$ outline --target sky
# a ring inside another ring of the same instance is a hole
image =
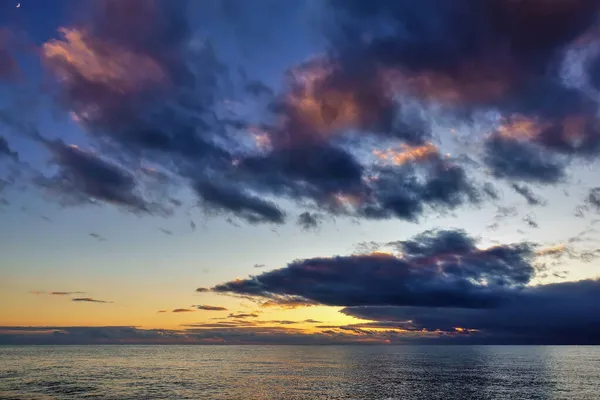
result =
[[[0,0],[0,344],[188,343],[193,344],[600,344],[600,311],[600,188],[598,181],[600,146],[600,7],[596,0],[443,0],[402,1],[364,0],[209,0],[203,1],[123,0]]]

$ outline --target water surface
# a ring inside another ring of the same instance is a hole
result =
[[[444,399],[492,399],[496,400],[559,399],[600,399],[600,347],[539,346],[260,346],[0,346],[0,399],[189,399],[242,400],[265,399],[291,400],[302,399]]]

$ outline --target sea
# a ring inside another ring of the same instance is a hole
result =
[[[114,346],[0,346],[0,399],[26,399],[39,400],[62,399],[216,399],[246,400],[263,399],[291,400],[318,399],[364,399],[387,400],[435,399],[446,400],[491,399],[495,400],[562,399],[587,400],[600,398],[600,347],[574,346],[255,346],[225,346],[118,345]]]

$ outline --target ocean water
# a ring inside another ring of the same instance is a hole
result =
[[[265,399],[401,399],[461,399],[525,400],[530,399],[600,399],[600,347],[539,346],[264,346],[0,346],[0,399],[223,399],[242,400]]]

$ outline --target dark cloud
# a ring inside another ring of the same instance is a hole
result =
[[[315,213],[311,213],[307,211],[300,214],[297,219],[297,223],[304,231],[314,230],[318,228],[321,222],[323,217],[320,215]]]
[[[101,303],[114,303],[110,301],[99,300],[91,298],[72,298],[71,300],[74,302],[82,302]]]
[[[62,296],[66,296],[81,295],[86,293],[82,291],[53,291],[49,292],[41,291],[31,291],[30,293],[38,295],[43,295]],[[80,298],[76,299],[71,299],[74,301],[93,301],[93,299],[87,298]]]
[[[194,307],[198,309],[198,310],[215,311],[226,311],[227,309],[227,308],[219,306],[203,305],[196,305],[192,307]]]
[[[198,182],[195,186],[196,192],[202,197],[204,205],[209,209],[217,211],[228,211],[250,223],[259,223],[268,222],[280,224],[284,222],[285,214],[275,203],[261,199],[261,198],[244,192],[231,187],[217,185],[210,182]]]
[[[600,187],[596,187],[591,189],[590,189],[589,193],[586,199],[586,203],[595,210],[595,211],[600,212]]]
[[[498,178],[531,182],[537,182],[551,184],[556,183],[563,179],[565,174],[564,170],[565,164],[554,156],[545,152],[543,149],[529,143],[524,143],[510,138],[506,138],[495,135],[486,141],[484,148],[484,160],[491,170],[492,175]]]
[[[480,191],[460,165],[430,150],[425,156],[418,156],[419,147],[434,148],[425,141],[431,136],[427,124],[415,115],[408,115],[395,101],[388,81],[382,77],[362,80],[340,68],[331,60],[314,60],[290,69],[283,93],[273,97],[264,85],[246,80],[246,92],[268,98],[270,103],[265,122],[253,124],[236,115],[232,117],[223,111],[224,106],[244,99],[230,99],[223,87],[232,82],[209,42],[194,36],[186,22],[186,2],[150,1],[135,0],[125,5],[112,0],[101,3],[84,22],[62,30],[62,38],[44,43],[43,62],[51,73],[61,78],[56,88],[58,101],[96,141],[108,158],[118,159],[124,170],[132,170],[140,157],[157,164],[184,182],[189,182],[205,210],[214,214],[227,213],[250,223],[283,223],[287,215],[272,198],[285,199],[320,212],[373,219],[398,218],[416,222],[425,211],[444,211],[481,200]],[[340,144],[336,138],[351,139],[347,132],[361,130],[361,137],[392,141],[394,145],[408,146],[402,165],[380,166],[374,159],[366,160],[357,156],[369,146],[360,139]],[[130,182],[120,193],[119,201],[134,210],[164,209],[165,197],[148,204],[149,189]],[[315,225],[314,214],[304,214],[299,221],[304,227]],[[111,196],[100,200],[115,203]]]
[[[386,168],[379,171],[378,179],[374,183],[373,195],[374,200],[364,205],[360,211],[362,216],[377,219],[393,217],[415,222],[427,211],[446,210],[451,210],[468,203],[477,204],[481,199],[481,194],[476,187],[469,179],[463,168],[457,165],[439,159],[434,161],[426,171],[426,178],[422,181],[415,172],[408,171],[402,167]]]
[[[106,241],[106,237],[105,239],[102,235],[95,233],[90,233],[89,236],[101,242]]]
[[[134,166],[141,156],[156,163],[167,170],[191,180],[212,181],[215,173],[231,169],[231,154],[216,143],[223,126],[215,120],[216,101],[213,95],[222,70],[209,43],[193,37],[187,22],[187,1],[173,2],[160,0],[123,2],[112,0],[95,3],[91,8],[89,16],[80,24],[61,29],[62,39],[49,41],[43,45],[43,61],[48,70],[61,79],[57,88],[58,103],[71,112],[78,123],[93,135],[108,155]],[[226,208],[233,205],[238,211],[246,208],[235,204],[245,199],[238,194],[238,198],[216,206]],[[211,196],[207,201],[214,204],[223,198],[208,191],[198,191]]]
[[[249,278],[224,283],[211,288],[215,292],[276,299],[282,296],[293,296],[326,305],[339,306],[377,305],[381,304],[448,307],[488,307],[502,302],[505,296],[522,289],[536,273],[531,263],[534,255],[532,246],[524,243],[491,247],[486,249],[477,248],[475,240],[462,231],[428,231],[410,240],[395,243],[402,253],[398,256],[382,253],[299,260],[289,263],[287,267],[266,272]]]
[[[596,105],[581,92],[563,85],[559,73],[565,48],[589,34],[596,21],[599,4],[593,0],[548,3],[544,0],[520,1],[491,0],[483,2],[476,0],[458,0],[450,6],[442,0],[429,0],[420,3],[355,0],[332,2],[332,9],[340,28],[332,37],[332,62],[336,67],[327,80],[346,82],[388,80],[387,90],[396,88],[398,94],[418,99],[426,105],[437,104],[469,125],[477,111],[496,111],[503,117],[502,129],[486,139],[484,161],[496,177],[555,184],[564,175],[565,155],[596,156],[600,148],[600,136],[595,116]],[[346,83],[345,88],[356,94],[361,92]],[[547,26],[554,23],[560,25],[560,29],[550,30]]]
[[[193,312],[194,310],[182,308],[172,309],[173,314],[174,313],[182,313]]]
[[[418,97],[447,104],[477,107],[483,105],[510,105],[527,96],[536,82],[545,76],[548,67],[556,62],[561,49],[584,34],[593,26],[599,6],[594,0],[581,0],[548,4],[543,0],[523,2],[460,0],[450,5],[442,0],[430,0],[420,3],[391,3],[381,0],[370,1],[332,1],[343,31],[337,36],[336,49],[345,69],[364,73],[377,71],[374,67],[378,65],[394,70],[400,82],[406,84],[406,89]],[[543,105],[543,99],[534,99],[542,104],[523,104],[531,108]],[[559,29],[550,29],[551,24],[557,24]]]
[[[4,137],[0,136],[0,157],[5,156],[11,157],[13,158],[17,157],[17,154],[11,150],[10,145],[9,147],[8,143]]]
[[[168,311],[166,310],[161,310],[157,311],[157,313],[165,313]]]
[[[555,344],[597,344],[600,337],[600,325],[595,317],[599,311],[598,307],[600,296],[600,280],[585,280],[583,281],[558,283],[528,287],[514,294],[498,307],[479,309],[408,307],[350,307],[341,311],[346,314],[354,317],[386,323],[397,323],[409,329],[451,331],[457,327],[478,330],[470,335],[474,340],[486,343]]]
[[[279,93],[243,74],[241,91],[229,90],[239,84],[219,59],[216,49],[189,26],[187,1],[133,0],[127,3],[109,0],[86,6],[90,14],[59,30],[60,37],[42,44],[42,64],[56,80],[50,87],[59,107],[86,131],[96,153],[83,151],[58,142],[44,142],[51,151],[58,173],[36,180],[66,204],[108,203],[130,212],[168,216],[182,204],[168,193],[188,184],[206,212],[254,223],[284,224],[288,214],[281,205],[291,203],[301,207],[297,223],[305,229],[317,228],[320,219],[331,215],[376,220],[393,218],[417,223],[430,213],[444,214],[464,206],[479,205],[487,199],[498,200],[498,194],[488,181],[480,185],[469,172],[479,160],[443,155],[435,144],[431,106],[442,111],[439,119],[473,127],[482,114],[498,114],[483,144],[482,162],[494,177],[516,182],[555,184],[565,179],[567,166],[577,156],[588,160],[600,153],[600,136],[594,114],[598,106],[578,89],[565,86],[559,72],[565,50],[591,31],[599,5],[594,0],[578,0],[547,5],[540,0],[525,2],[458,0],[451,8],[442,0],[427,0],[421,4],[351,1],[331,1],[327,52],[290,68]],[[269,105],[250,118],[235,110],[249,101]],[[532,205],[542,203],[527,187],[515,182],[512,187]],[[151,173],[140,166],[142,160],[157,167]]]
[[[249,318],[256,318],[260,315],[257,313],[231,313],[227,316],[230,318],[244,319]]]
[[[528,186],[515,183],[514,182],[511,186],[515,192],[522,196],[526,200],[529,205],[534,206],[545,205],[544,200],[537,196]]]
[[[41,176],[37,179],[38,184],[45,188],[60,199],[64,204],[76,204],[102,202],[109,203],[135,213],[165,213],[158,206],[147,201],[141,196],[135,178],[131,173],[117,165],[103,159],[95,153],[82,150],[75,146],[69,146],[60,141],[46,143],[52,153],[54,163],[59,167],[59,171],[51,177]]]
[[[249,82],[245,85],[245,89],[251,94],[255,96],[269,96],[267,97],[273,96],[274,93],[272,89],[270,88],[265,84],[259,81],[251,81],[253,82]]]
[[[531,228],[538,228],[539,226],[534,215],[532,214],[528,214],[523,217],[523,221]]]
[[[86,292],[77,291],[71,292],[57,291],[53,291],[55,292],[51,292],[47,293],[50,295],[65,296],[76,295],[83,294]],[[86,300],[82,300],[80,301],[84,301]]]
[[[159,228],[159,231],[165,234],[165,235],[169,235],[169,236],[173,235],[173,232],[164,228]]]
[[[254,268],[264,268],[267,266],[264,264],[254,264]]]
[[[517,208],[515,207],[499,206],[495,215],[494,218],[497,221],[517,216],[518,214]]]

